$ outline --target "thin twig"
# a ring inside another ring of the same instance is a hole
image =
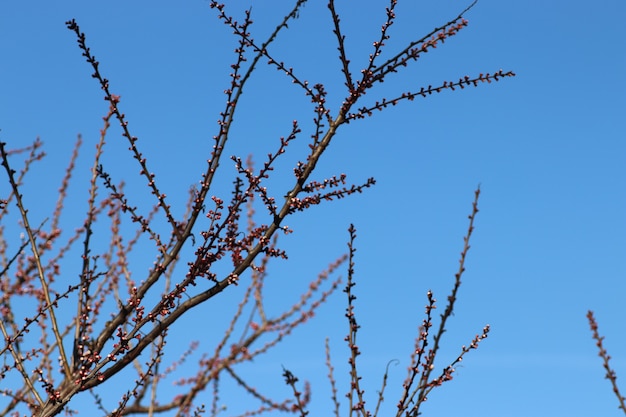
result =
[[[59,351],[60,359],[65,376],[69,380],[71,380],[71,371],[69,363],[62,341],[58,326],[58,322],[53,307],[57,304],[54,304],[50,296],[50,292],[44,272],[34,234],[28,219],[28,212],[23,203],[22,196],[19,192],[17,183],[15,181],[14,172],[10,167],[8,161],[8,156],[5,150],[5,143],[0,142],[0,152],[2,159],[2,165],[6,171],[21,215],[24,229],[28,236],[43,293],[46,303],[45,309],[49,307],[50,320]]]
[[[433,346],[429,354],[429,366],[432,365],[439,349],[442,337],[446,330],[446,326],[448,319],[452,316],[459,288],[460,288],[462,276],[465,270],[465,261],[470,248],[470,239],[474,229],[474,223],[476,216],[479,211],[478,206],[478,201],[480,194],[480,186],[475,190],[475,197],[472,206],[472,213],[468,216],[469,223],[467,232],[463,239],[464,244],[459,261],[459,267],[455,277],[455,282],[451,292],[448,298],[448,303],[443,314],[441,314],[441,320],[438,329],[433,338]],[[430,379],[430,375],[434,367],[428,366],[423,373],[420,382],[420,392],[418,396],[416,407],[416,416],[420,405],[425,401],[428,391],[428,385],[427,383]]]
[[[617,376],[615,371],[611,367],[609,363],[611,357],[603,346],[604,336],[600,336],[597,322],[595,319],[593,311],[589,310],[587,314],[587,318],[592,332],[592,336],[599,350],[598,356],[602,357],[603,366],[606,372],[605,378],[609,380],[612,386],[613,391],[617,398],[620,404],[618,408],[622,410],[626,415],[626,398],[621,395],[617,383]]]

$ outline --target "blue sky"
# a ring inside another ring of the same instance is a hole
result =
[[[626,4],[621,1],[545,1],[505,2],[481,0],[467,15],[469,26],[370,94],[372,100],[467,75],[503,70],[517,73],[513,79],[408,102],[343,127],[319,168],[319,177],[345,172],[357,184],[374,175],[378,185],[359,196],[315,208],[286,222],[296,231],[283,241],[291,261],[274,263],[271,301],[287,307],[325,265],[346,250],[347,226],[353,222],[358,230],[356,270],[362,370],[371,405],[387,362],[397,358],[401,364],[393,368],[385,406],[392,413],[429,288],[442,304],[453,281],[475,187],[481,184],[480,208],[464,281],[441,356],[451,358],[488,322],[492,328],[489,338],[466,358],[455,379],[434,392],[423,410],[428,416],[612,416],[620,413],[605,376],[584,314],[594,309],[618,374],[626,377],[626,334],[623,327],[626,266],[626,139],[625,135],[626,85],[621,80],[626,71]],[[121,107],[171,202],[180,202],[201,174],[223,102],[234,45],[231,35],[205,1],[169,2],[94,2],[4,2],[0,7],[0,139],[18,148],[40,136],[50,157],[31,172],[29,187],[33,215],[42,220],[54,205],[58,185],[78,132],[86,139],[79,169],[86,170],[107,106],[64,21],[76,17],[114,93],[122,95]],[[324,337],[330,337],[341,392],[346,389],[345,297],[338,292],[311,323],[250,369],[251,377],[279,393],[288,393],[282,383],[281,364],[314,386],[311,417],[332,411],[324,361]],[[308,104],[280,73],[264,65],[245,92],[230,154],[262,156],[275,148],[278,136],[289,134],[291,120],[311,121]],[[275,54],[310,82],[325,83],[331,106],[343,98],[342,81],[325,2],[310,2],[274,46]],[[469,3],[455,0],[441,3],[400,1],[388,53],[454,17]],[[363,65],[383,21],[386,1],[337,2],[355,69]],[[253,35],[259,40],[276,24],[290,1],[253,2]],[[110,134],[109,163],[132,179],[137,170],[113,130]],[[172,358],[188,346],[184,336],[198,331],[197,322],[181,322],[180,344],[171,342]],[[77,215],[84,213],[85,178],[74,187]],[[232,390],[232,413],[247,400]],[[222,393],[223,402],[229,405],[229,390]],[[143,183],[129,179],[129,190]],[[65,220],[71,226],[71,206]]]

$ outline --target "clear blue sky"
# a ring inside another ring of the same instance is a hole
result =
[[[344,251],[350,222],[358,227],[356,269],[362,369],[370,404],[374,403],[386,362],[399,358],[386,393],[388,412],[393,411],[429,288],[443,304],[455,272],[475,187],[481,183],[480,211],[463,286],[441,358],[450,358],[489,322],[493,331],[480,348],[468,355],[454,380],[435,391],[422,411],[428,416],[620,416],[584,316],[593,308],[622,383],[626,377],[626,333],[624,329],[626,281],[626,82],[626,3],[617,0],[509,2],[482,0],[466,15],[470,26],[375,91],[382,97],[477,73],[513,70],[517,78],[408,102],[343,128],[320,167],[320,177],[344,172],[357,184],[372,175],[379,183],[364,194],[315,208],[286,222],[297,232],[284,241],[292,260],[274,265],[275,304],[288,306],[318,271]],[[53,206],[60,178],[77,134],[82,133],[86,142],[80,168],[86,171],[107,104],[64,21],[76,17],[115,94],[122,95],[122,108],[165,191],[174,205],[200,177],[223,102],[234,45],[229,29],[219,22],[206,1],[60,2],[4,2],[0,8],[0,139],[17,148],[40,136],[50,157],[30,177],[32,213],[42,219]],[[311,416],[329,415],[332,408],[324,363],[324,337],[330,336],[341,393],[346,390],[345,297],[338,292],[319,315],[271,354],[256,361],[251,377],[271,390],[286,394],[281,375],[281,364],[314,386]],[[275,148],[276,138],[288,133],[292,119],[311,120],[299,90],[265,64],[246,92],[230,154],[262,156]],[[275,54],[311,83],[324,82],[333,102],[342,98],[340,69],[324,2],[310,2],[274,47]],[[364,63],[383,21],[386,0],[338,1],[355,70]],[[388,52],[449,20],[468,5],[468,1],[419,2],[401,1]],[[286,1],[253,1],[253,34],[260,40],[291,4]],[[197,322],[187,321],[178,337],[182,343],[169,342],[173,358],[188,345],[184,335],[210,335],[213,329],[198,330]],[[118,131],[110,132],[109,164],[127,164],[130,179],[138,169],[130,158],[114,158]],[[221,400],[234,412],[248,399],[226,389]],[[84,182],[76,187],[77,215],[84,213]]]

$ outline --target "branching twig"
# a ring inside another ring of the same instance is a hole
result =
[[[478,211],[478,201],[480,194],[480,187],[475,190],[475,197],[472,206],[472,213],[468,216],[469,223],[467,232],[463,239],[464,244],[459,263],[459,268],[455,276],[455,282],[451,292],[448,298],[448,303],[441,317],[439,327],[433,338],[433,346],[429,354],[429,364],[433,363],[438,351],[440,347],[441,339],[446,330],[447,320],[452,316],[455,303],[457,298],[457,294],[461,284],[461,279],[465,269],[465,261],[470,248],[470,239],[474,229],[474,222]],[[422,376],[420,383],[421,388],[417,401],[417,407],[425,401],[428,390],[428,383],[433,366],[428,366]]]
[[[56,306],[51,299],[50,292],[41,261],[33,230],[30,225],[27,215],[28,211],[23,203],[22,196],[19,192],[18,186],[15,180],[14,175],[15,171],[10,168],[8,160],[8,156],[5,150],[5,143],[0,142],[0,154],[2,158],[2,165],[7,172],[8,180],[11,186],[21,215],[22,221],[30,243],[41,286],[46,303],[44,309],[49,309],[50,320],[59,351],[60,359],[66,378],[71,379],[71,375],[70,365],[62,342],[54,307]]]
[[[286,384],[292,387],[293,393],[296,400],[294,406],[293,411],[297,411],[301,417],[305,417],[309,413],[306,409],[306,405],[308,401],[307,395],[302,396],[304,395],[297,389],[296,385],[298,378],[293,375],[289,370],[283,368],[283,375],[285,379]]]

